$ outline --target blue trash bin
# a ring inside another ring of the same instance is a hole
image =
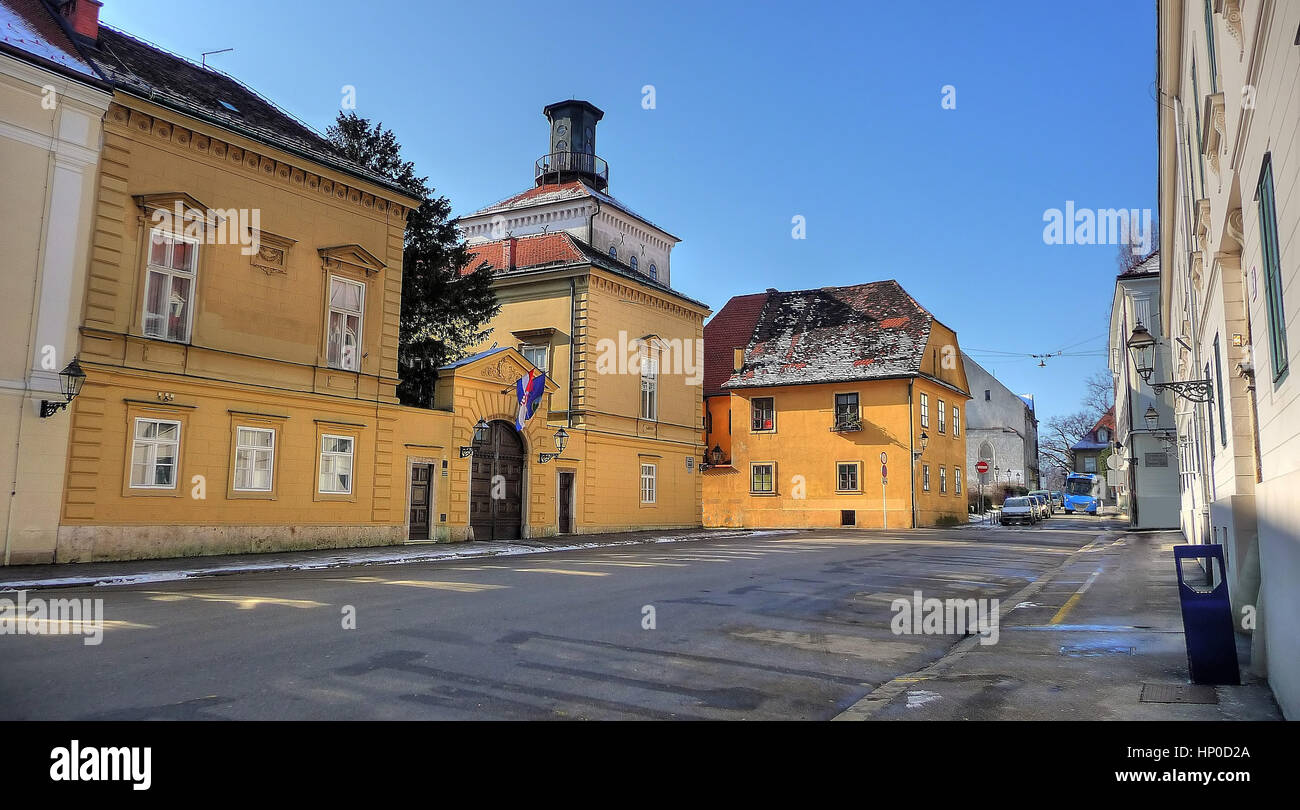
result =
[[[1233,620],[1228,591],[1225,562],[1221,545],[1176,545],[1174,550],[1190,677],[1194,684],[1239,684],[1240,680]],[[1204,579],[1188,582],[1184,577],[1183,560],[1198,559],[1204,561]]]

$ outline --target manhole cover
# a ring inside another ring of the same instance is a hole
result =
[[[1143,683],[1142,688],[1140,702],[1155,703],[1186,704],[1218,704],[1218,698],[1215,687],[1207,685]]]

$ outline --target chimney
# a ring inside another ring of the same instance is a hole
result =
[[[738,372],[743,368],[745,349],[743,348],[733,348],[733,372]]]
[[[101,0],[65,0],[59,8],[60,13],[67,19],[70,25],[76,33],[91,40],[97,40],[99,24],[99,11],[102,6]]]
[[[511,271],[515,269],[515,250],[517,241],[516,237],[510,236],[503,240],[502,253],[502,258],[503,270],[507,271]]]

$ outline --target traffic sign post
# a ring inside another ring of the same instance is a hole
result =
[[[887,462],[888,460],[887,453],[882,451],[880,455],[881,469],[882,497],[882,527],[887,530],[887,502],[886,498],[887,488]]]
[[[983,515],[987,512],[985,505],[984,494],[984,488],[985,476],[989,468],[988,462],[981,460],[975,465],[976,470],[980,477],[980,485],[979,489],[980,497],[980,514]]]

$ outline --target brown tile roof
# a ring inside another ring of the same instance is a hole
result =
[[[80,38],[81,46],[94,64],[118,89],[272,146],[284,149],[410,197],[409,192],[382,176],[347,159],[323,136],[237,80],[221,72],[195,63],[101,23],[97,42]]]
[[[724,389],[876,379],[920,374],[923,355],[934,318],[893,279],[859,285],[787,292],[769,291],[747,346],[743,367],[722,384]],[[710,351],[706,337],[706,376]]]

